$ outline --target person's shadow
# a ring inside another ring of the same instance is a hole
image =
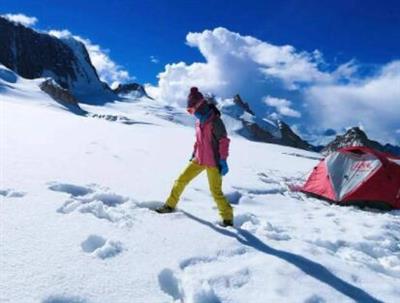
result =
[[[266,254],[274,256],[292,264],[310,276],[324,283],[357,302],[367,303],[372,302],[384,302],[377,299],[362,289],[347,282],[336,276],[325,267],[318,263],[299,255],[285,251],[273,248],[260,240],[249,232],[239,228],[235,228],[237,233],[233,232],[228,229],[222,227],[218,227],[211,223],[184,211],[182,211],[185,215],[201,224],[205,225],[222,234],[236,239],[236,240],[242,244],[250,247]]]

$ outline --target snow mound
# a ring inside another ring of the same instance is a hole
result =
[[[96,235],[90,235],[85,241],[81,243],[82,250],[87,253],[89,253],[101,259],[105,259],[113,257],[122,252],[123,246],[121,242],[117,241],[107,240],[100,236]]]
[[[0,82],[16,83],[18,78],[17,77],[15,73],[4,66],[5,65],[0,64]]]

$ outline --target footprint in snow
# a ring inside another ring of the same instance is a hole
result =
[[[270,223],[264,220],[260,220],[256,215],[249,213],[244,213],[242,214],[238,214],[235,218],[235,225],[242,229],[247,230],[253,233],[259,233],[265,236],[270,239],[278,241],[287,241],[291,239],[291,236],[288,235],[285,228],[277,226],[274,226]]]
[[[89,302],[85,299],[79,297],[73,296],[55,295],[53,295],[42,301],[42,303],[87,303]]]
[[[50,190],[54,191],[67,193],[74,197],[83,196],[93,192],[91,188],[83,186],[71,184],[63,183],[56,183],[56,182],[49,186]]]
[[[180,262],[179,266],[181,270],[184,270],[190,267],[191,267],[203,264],[207,264],[215,262],[220,262],[224,260],[228,260],[230,258],[238,256],[242,256],[249,252],[248,251],[245,247],[239,247],[239,248],[232,250],[223,250],[219,251],[213,256],[206,256],[194,257],[186,259]]]
[[[164,203],[165,202],[159,201],[141,201],[136,203],[136,206],[140,208],[153,210],[154,209],[161,207]]]
[[[162,291],[172,297],[174,302],[189,302],[220,303],[222,302],[215,293],[213,288],[207,280],[203,280],[195,279],[198,277],[188,278],[190,279],[184,277],[180,278],[176,277],[173,271],[167,268],[167,269],[162,270],[158,276],[159,285]]]
[[[260,180],[265,183],[272,184],[280,184],[280,180],[277,177],[273,178],[273,174],[268,175],[265,173],[261,172],[256,175],[258,175]]]
[[[225,197],[227,198],[230,203],[230,204],[238,205],[243,195],[238,191],[236,190],[232,190],[225,193]]]
[[[96,235],[90,235],[86,240],[81,243],[81,247],[83,251],[87,253],[95,256],[102,259],[106,259],[117,255],[123,251],[123,244],[119,241],[106,240],[106,239],[100,236]]]
[[[0,189],[0,196],[2,196],[8,198],[21,198],[25,196],[26,194],[26,193],[21,191],[17,191],[13,189]]]
[[[166,268],[159,273],[158,278],[158,282],[160,287],[162,291],[171,296],[174,300],[174,301],[178,300],[182,300],[183,298],[180,288],[179,281],[175,276],[173,271],[170,269]]]
[[[133,201],[127,197],[111,192],[109,189],[95,184],[84,186],[65,183],[51,182],[49,188],[51,190],[69,194],[69,199],[64,202],[62,206],[56,211],[63,214],[68,214],[74,211],[78,211],[82,213],[89,213],[100,219],[105,219],[111,222],[120,222],[124,225],[131,226],[133,221],[131,209],[136,207]]]
[[[306,303],[325,303],[326,301],[325,299],[317,295],[312,295],[312,296],[308,298],[303,302]]]
[[[238,249],[217,251],[215,255],[211,256],[201,256],[189,258],[182,261],[179,265],[179,270],[173,271],[167,268],[161,271],[158,276],[160,289],[172,297],[174,301],[185,302],[197,302],[218,303],[224,301],[223,295],[230,289],[232,290],[240,288],[247,284],[251,278],[250,270],[246,267],[238,266],[237,259],[248,253],[247,249],[243,247],[236,248]]]
[[[241,192],[243,192],[249,195],[265,195],[278,194],[282,194],[287,190],[282,187],[274,185],[269,185],[271,186],[265,186],[261,188],[251,188],[237,187],[233,187],[237,190]]]
[[[256,227],[260,225],[260,219],[255,215],[251,213],[244,213],[240,214],[236,214],[234,219],[235,223],[236,226],[241,228],[246,229],[251,226],[252,226]]]

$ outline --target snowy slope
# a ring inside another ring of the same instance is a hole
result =
[[[4,66],[5,65],[0,64],[0,101],[4,102],[7,101],[13,103],[20,103],[26,106],[25,110],[29,110],[31,106],[39,105],[47,107],[50,107],[61,110],[68,110],[67,107],[62,106],[60,103],[56,102],[49,96],[42,91],[39,86],[42,82],[46,80],[45,78],[40,78],[32,80],[25,79],[17,75],[12,71]]]
[[[133,123],[127,124],[71,114],[40,91],[34,81],[18,79],[2,71],[0,83],[1,134],[0,235],[0,302],[78,303],[169,302],[201,303],[222,302],[397,302],[400,295],[400,248],[399,244],[400,212],[381,213],[334,206],[287,190],[287,183],[300,184],[318,160],[319,154],[281,146],[252,142],[233,136],[229,161],[231,171],[224,179],[224,190],[233,204],[235,212],[235,228],[220,229],[215,223],[219,220],[204,174],[190,184],[182,197],[178,213],[159,215],[147,209],[163,202],[167,196],[174,180],[187,163],[192,151],[194,130],[190,127],[194,122],[182,112],[151,100],[145,99],[122,103],[118,102],[102,106],[83,106],[92,113],[124,116]]]

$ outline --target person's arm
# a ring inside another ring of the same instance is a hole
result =
[[[229,146],[230,140],[227,136],[227,134],[225,126],[220,118],[219,118],[214,121],[213,134],[215,137],[218,143],[218,147],[219,159],[218,167],[221,174],[221,175],[225,175],[227,174],[229,170],[227,162],[227,158],[229,155]]]
[[[215,120],[213,129],[213,133],[218,142],[219,146],[218,153],[219,151],[219,158],[222,160],[226,160],[229,155],[229,148],[230,140],[227,136],[227,132],[223,121],[219,118]]]

